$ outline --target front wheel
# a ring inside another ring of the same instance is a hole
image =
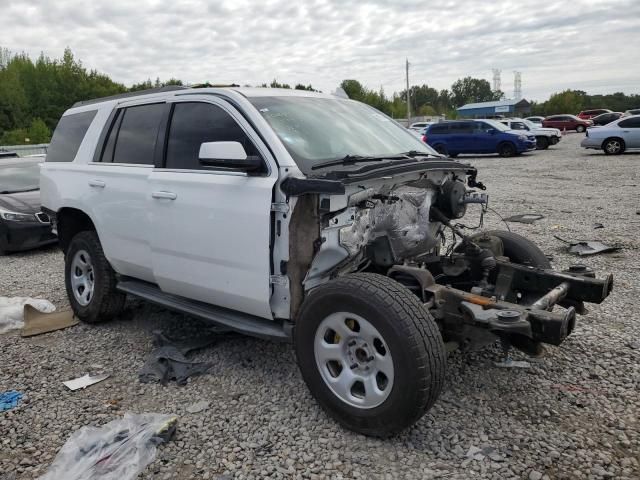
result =
[[[442,390],[446,366],[446,356],[442,339],[434,319],[413,293],[390,278],[376,274],[360,273],[336,279],[313,289],[305,300],[295,327],[294,338],[297,359],[302,375],[312,394],[329,414],[348,429],[367,435],[385,437],[395,434],[412,425],[430,409]]]
[[[576,132],[579,133],[581,133],[585,131],[585,127],[582,125],[578,125],[576,128]]]
[[[538,136],[540,137],[536,137],[536,146],[538,150],[543,150],[548,148],[550,143],[548,138],[544,136]]]
[[[515,147],[512,143],[508,142],[505,142],[500,145],[498,149],[498,152],[501,157],[512,157],[516,155],[517,151]]]
[[[115,274],[104,254],[97,233],[93,231],[82,231],[73,237],[65,255],[65,283],[68,296],[74,314],[81,320],[88,323],[94,323],[109,320],[123,311],[126,295],[116,290],[116,281]]]

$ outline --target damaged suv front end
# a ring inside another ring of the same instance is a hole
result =
[[[525,238],[509,232],[489,231],[469,236],[458,226],[470,204],[485,211],[489,199],[474,167],[439,155],[389,118],[358,102],[336,99],[259,97],[251,100],[282,141],[301,171],[285,173],[279,187],[286,199],[286,209],[276,213],[276,236],[273,263],[287,281],[282,284],[280,299],[286,298],[287,316],[293,324],[298,355],[305,380],[326,409],[347,427],[372,434],[371,423],[378,425],[374,434],[387,435],[407,426],[411,421],[391,416],[387,427],[378,426],[379,416],[366,420],[366,408],[374,399],[388,394],[400,366],[386,358],[393,342],[380,331],[393,327],[394,318],[370,321],[377,313],[367,308],[378,300],[368,297],[349,309],[340,305],[358,303],[358,299],[331,289],[331,285],[349,285],[345,279],[353,278],[362,284],[359,292],[384,297],[384,288],[376,290],[377,278],[384,277],[385,288],[399,297],[398,283],[416,299],[429,320],[413,321],[420,331],[425,322],[436,324],[440,337],[439,344],[430,343],[427,350],[438,350],[438,358],[443,355],[445,343],[464,349],[477,348],[499,339],[506,348],[513,346],[531,354],[540,354],[542,344],[560,345],[576,326],[576,314],[585,313],[584,302],[601,303],[612,290],[612,275],[600,280],[587,267],[577,266],[562,272],[554,271],[541,250]],[[316,372],[305,368],[306,343],[314,340]],[[375,369],[378,362],[386,366],[371,380],[368,367]],[[438,393],[442,383],[417,386]],[[281,235],[289,241],[286,251],[277,245]],[[424,413],[434,400],[429,400],[417,407]],[[344,317],[345,326],[334,322],[335,316]],[[345,410],[345,405],[361,406],[361,410]],[[375,341],[383,348],[370,349]],[[402,296],[404,305],[414,302]],[[306,323],[318,323],[311,331]],[[448,234],[456,240],[444,242]],[[556,304],[565,308],[553,312]],[[317,310],[325,312],[315,320]],[[351,386],[338,388],[345,381]],[[326,388],[335,395],[327,397]],[[387,308],[382,302],[376,308]]]

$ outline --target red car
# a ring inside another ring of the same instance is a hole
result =
[[[545,118],[542,122],[542,126],[545,128],[556,128],[562,130],[575,130],[580,133],[585,131],[589,127],[593,125],[592,120],[584,120],[573,115],[554,115]]]
[[[590,119],[601,114],[606,113],[612,113],[612,111],[608,109],[592,109],[588,110],[585,110],[580,112],[578,115],[579,118],[585,120]]]

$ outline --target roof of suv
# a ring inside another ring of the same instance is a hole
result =
[[[151,96],[159,96],[159,94],[171,94],[175,95],[191,93],[206,94],[214,94],[226,91],[234,91],[239,93],[246,97],[281,96],[312,97],[337,99],[338,97],[333,95],[305,90],[287,89],[259,87],[215,87],[195,88],[180,86],[169,86],[164,87],[131,92],[89,100],[76,102],[72,108],[112,101],[123,99],[131,100],[138,97]]]

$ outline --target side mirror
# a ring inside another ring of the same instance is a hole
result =
[[[257,156],[248,156],[241,143],[233,141],[220,141],[218,142],[206,142],[201,144],[199,152],[199,160],[201,165],[207,167],[229,168],[247,171],[252,171],[258,169],[262,164],[262,160]]]
[[[487,130],[487,134],[488,133],[492,135],[496,134],[496,129],[492,128],[491,128]]]

